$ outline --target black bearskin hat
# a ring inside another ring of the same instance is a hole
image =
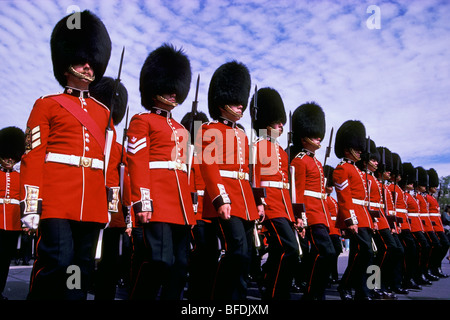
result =
[[[67,72],[70,66],[88,62],[93,70],[95,78],[94,83],[100,81],[107,67],[110,58],[111,50],[111,41],[106,28],[100,19],[89,11],[86,10],[82,12],[76,12],[65,17],[58,22],[52,32],[50,43],[54,75],[58,82],[64,87],[67,83],[65,72]],[[79,16],[79,26],[70,24],[70,18],[76,21]]]
[[[373,159],[380,163],[381,159],[380,153],[379,153],[375,143],[371,138],[370,141],[370,147],[369,156],[369,160]]]
[[[191,81],[191,68],[189,59],[182,49],[177,50],[172,44],[164,44],[151,52],[143,64],[140,75],[140,85],[141,103],[144,108],[148,110],[154,105],[154,100],[157,95],[170,94],[176,94],[176,102],[181,105],[189,93]]]
[[[0,158],[6,159],[10,158],[17,162],[21,161],[21,158],[25,151],[25,134],[21,129],[16,127],[10,126],[11,127],[6,127],[0,130]]]
[[[427,173],[429,177],[429,187],[432,188],[437,188],[439,185],[439,178],[437,173],[435,169],[433,168],[429,168],[431,169],[427,170]]]
[[[187,112],[183,117],[180,123],[192,134],[191,129],[191,113],[193,112]],[[205,123],[209,121],[207,116],[205,113],[201,112],[197,112],[197,114],[193,117],[193,121],[200,121],[201,123]]]
[[[286,122],[286,114],[284,104],[282,99],[279,93],[275,89],[269,88],[262,88],[257,91],[256,119],[252,119],[253,123],[253,127],[259,136],[259,130],[267,128],[270,124],[282,122],[283,126]],[[254,103],[255,95],[253,95],[252,99],[251,97],[250,107],[253,107]]]
[[[211,79],[208,94],[208,107],[209,113],[212,119],[216,120],[220,117],[221,113],[219,108],[223,108],[226,105],[242,105],[244,112],[247,106],[250,92],[251,82],[250,74],[248,68],[242,63],[235,61],[231,61],[220,66],[214,73]]]
[[[380,156],[380,161],[379,163],[377,172],[392,172],[393,165],[392,162],[392,154],[390,150],[388,148],[384,147],[377,147],[377,151],[379,152]]]
[[[301,139],[304,138],[319,138],[323,139],[326,130],[325,115],[322,109],[319,105],[314,102],[311,102],[300,105],[294,112],[292,116],[292,121],[293,141],[294,145],[302,146]]]
[[[376,146],[375,142],[371,139],[370,140],[370,144],[369,146],[370,150],[366,150],[365,157],[362,157],[362,159],[356,163],[357,166],[360,170],[365,171],[368,164],[367,160],[376,160],[379,164],[380,162],[380,155]]]
[[[418,184],[419,186],[423,186],[428,187],[429,183],[428,180],[428,176],[427,171],[422,167],[420,166],[416,168],[418,171]]]
[[[351,148],[360,151],[365,152],[366,146],[366,131],[363,123],[357,120],[348,120],[341,125],[336,134],[335,143],[335,153],[338,158],[343,158],[345,155],[344,151]]]
[[[325,165],[323,168],[324,173],[324,177],[327,179],[326,186],[327,187],[332,187],[334,186],[333,177],[334,168],[328,165]]]
[[[402,164],[402,171],[403,169],[402,180],[399,182],[403,185],[409,184],[417,182],[416,179],[416,170],[410,162],[408,162]]]
[[[398,153],[392,153],[392,168],[391,175],[394,176],[402,176],[403,172],[403,170],[401,158]]]
[[[113,98],[113,94],[115,86],[115,80],[110,77],[103,77],[98,83],[90,87],[90,95],[102,103],[111,110],[112,102],[114,105],[112,117],[114,125],[118,125],[122,120],[125,114],[127,106],[128,100],[128,94],[127,90],[123,84],[119,82],[116,95]]]

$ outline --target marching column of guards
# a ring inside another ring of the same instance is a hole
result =
[[[216,69],[209,83],[207,106],[211,119],[194,108],[179,123],[173,116],[173,108],[181,108],[191,88],[191,64],[186,52],[166,43],[149,53],[141,68],[139,87],[143,110],[125,124],[123,144],[116,142],[115,127],[121,122],[127,109],[128,93],[118,78],[103,77],[111,54],[111,40],[102,20],[87,10],[80,14],[82,30],[68,28],[67,15],[53,28],[50,43],[54,76],[65,92],[38,98],[30,112],[25,132],[15,126],[0,129],[0,291],[4,290],[11,260],[21,231],[37,234],[36,257],[31,274],[28,299],[86,299],[89,289],[99,301],[115,299],[120,264],[131,270],[127,276],[129,299],[204,300],[242,300],[247,298],[254,251],[261,239],[268,254],[258,279],[262,299],[288,300],[299,284],[305,300],[323,300],[329,283],[337,283],[341,299],[392,299],[449,276],[442,272],[441,264],[448,252],[449,244],[436,194],[440,182],[436,170],[403,163],[399,155],[369,139],[364,124],[357,120],[344,121],[336,133],[334,151],[340,162],[336,167],[325,166],[315,157],[326,133],[325,114],[321,106],[313,102],[300,105],[289,119],[288,147],[284,151],[278,140],[288,120],[282,98],[276,89],[266,87],[256,91],[250,101],[252,130],[257,132],[248,134],[238,125],[248,105],[252,80],[247,66],[235,60],[226,62]],[[342,239],[350,239],[348,262],[342,278],[338,280],[337,259],[342,250]],[[367,269],[375,264],[381,269],[381,286],[369,286]],[[81,270],[81,285],[71,289],[68,284],[69,268],[75,265]],[[131,257],[120,251],[125,240],[132,240]],[[331,195],[335,187],[336,199]]]

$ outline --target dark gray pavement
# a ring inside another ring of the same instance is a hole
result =
[[[17,266],[12,263],[11,265],[6,287],[3,293],[9,300],[25,300],[27,294],[30,275],[32,266]],[[450,278],[442,278],[438,281],[436,281],[430,286],[423,286],[422,291],[411,291],[406,295],[397,295],[399,300],[450,300]],[[338,263],[338,271],[341,277],[346,267],[348,256],[348,252],[345,252],[340,255]],[[260,294],[255,283],[251,283],[248,292],[248,300],[260,300]],[[334,285],[327,289],[326,300],[341,300],[336,289],[336,285]],[[119,289],[117,292],[116,299],[121,300],[126,299],[127,293],[125,289]],[[450,274],[450,265],[446,257],[442,264],[443,273]],[[292,300],[299,300],[301,297],[301,293],[292,293]],[[93,297],[90,293],[88,299],[92,301]]]

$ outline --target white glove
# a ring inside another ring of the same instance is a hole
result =
[[[28,214],[21,218],[22,223],[27,227],[34,230],[38,228],[38,226],[40,219],[40,215],[38,214]]]

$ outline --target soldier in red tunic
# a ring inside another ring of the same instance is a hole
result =
[[[105,139],[105,129],[110,125],[115,136],[113,125],[109,124],[110,114],[108,108],[90,97],[88,89],[90,84],[98,81],[102,78],[110,58],[111,42],[107,31],[100,19],[88,11],[79,12],[81,29],[69,28],[68,20],[71,16],[67,16],[58,22],[53,31],[50,41],[54,75],[58,81],[65,89],[63,94],[42,97],[35,102],[27,123],[27,141],[26,154],[22,157],[21,174],[21,203],[22,221],[28,227],[34,229],[39,225],[39,238],[37,248],[37,259],[34,264],[30,283],[29,299],[86,299],[94,264],[93,250],[100,230],[109,220],[107,193],[105,187],[106,161],[108,157]],[[81,275],[81,284],[77,281],[70,282],[68,278],[73,273],[74,278]],[[110,169],[107,174],[115,174]]]
[[[0,130],[0,300],[8,299],[2,295],[6,284],[11,260],[14,256],[17,243],[22,227],[20,220],[20,185],[20,175],[16,168],[15,164],[19,162],[25,150],[25,136],[23,131],[16,127],[7,127]]]
[[[322,165],[315,156],[315,152],[321,147],[320,143],[325,135],[325,114],[320,106],[313,102],[301,105],[293,113],[293,139],[294,145],[301,146],[301,152],[296,155],[290,165],[295,168],[295,180],[296,202],[304,205],[307,222],[306,234],[310,244],[308,274],[306,291],[302,298],[306,299],[323,300],[326,286],[327,286],[333,258],[336,254],[329,234],[331,219],[326,202],[325,179]]]
[[[160,299],[176,300],[181,299],[187,276],[190,228],[195,224],[195,218],[187,174],[187,146],[189,142],[189,132],[172,117],[171,110],[184,101],[190,89],[191,71],[189,59],[182,50],[178,50],[171,45],[165,44],[150,53],[143,65],[140,76],[141,104],[148,111],[133,116],[128,131],[128,160],[134,213],[138,222],[144,225],[143,235],[149,258],[141,267],[140,273],[143,277],[138,276],[131,298],[136,299],[148,298],[155,299],[161,289]]]
[[[116,189],[120,196],[117,202],[113,204],[116,208],[118,212],[111,217],[111,221],[108,226],[103,232],[102,245],[102,254],[101,259],[98,263],[94,279],[95,300],[114,300],[116,291],[116,285],[119,279],[120,249],[125,231],[131,234],[131,219],[128,208],[131,204],[131,199],[130,182],[127,167],[126,152],[119,142],[114,141],[112,148],[116,151],[112,152],[110,161],[112,169],[119,173],[119,164],[124,164],[123,183],[120,190]],[[121,122],[126,112],[128,100],[128,94],[127,90],[123,84],[119,82],[115,90],[116,80],[110,77],[103,77],[102,80],[90,88],[90,95],[112,110],[112,119],[115,127]],[[112,185],[120,185],[119,176],[115,174],[108,176],[109,180],[107,182]],[[112,93],[116,90],[115,94]]]
[[[347,300],[352,299],[351,288],[355,288],[355,299],[370,299],[369,290],[366,284],[367,275],[366,271],[373,258],[372,237],[373,222],[365,204],[368,199],[367,186],[366,187],[365,175],[356,165],[357,161],[361,160],[361,155],[366,149],[365,127],[360,121],[354,120],[348,120],[341,125],[336,134],[335,147],[335,153],[337,157],[342,159],[335,169],[333,175],[338,201],[339,210],[336,222],[336,226],[345,230],[346,237],[350,237],[350,250],[348,264],[343,276],[338,290],[343,300]]]
[[[192,248],[189,259],[189,273],[187,297],[190,300],[207,300],[211,298],[212,290],[220,251],[219,251],[217,234],[214,226],[209,219],[202,219],[205,188],[205,183],[202,176],[196,150],[194,149],[190,175],[190,184],[191,192],[196,194],[197,202],[194,206],[196,218],[196,223],[191,232],[192,236],[191,241]],[[197,114],[191,117],[191,112],[188,112],[181,121],[181,124],[190,131],[192,142],[192,135],[196,134],[195,130],[208,121],[206,114],[202,112],[197,112]],[[195,123],[192,125],[191,120]]]
[[[424,231],[425,236],[430,246],[430,251],[424,272],[425,278],[431,281],[435,281],[439,280],[439,277],[432,274],[430,268],[435,267],[439,254],[441,247],[438,237],[434,231],[433,224],[430,218],[427,201],[425,199],[429,181],[427,171],[422,167],[420,166],[416,168],[418,171],[418,184],[416,190],[415,196],[419,206],[420,217]]]
[[[335,251],[335,255],[333,259],[331,270],[331,284],[337,284],[339,280],[338,277],[338,260],[339,256],[342,252],[341,230],[335,226],[336,222],[336,218],[338,213],[338,204],[336,199],[331,195],[333,191],[334,186],[333,175],[334,168],[328,165],[324,165],[324,174],[326,178],[325,189],[327,195],[326,202],[330,216],[330,227],[329,234],[333,244]]]
[[[425,198],[428,203],[428,208],[431,222],[433,226],[434,231],[439,241],[440,245],[440,250],[436,254],[435,260],[431,263],[430,267],[430,271],[432,275],[443,278],[447,278],[449,276],[443,273],[441,268],[441,264],[442,260],[445,256],[449,248],[449,240],[445,234],[441,217],[439,204],[437,199],[432,195],[436,193],[436,190],[439,185],[439,178],[436,169],[432,168],[426,171],[429,177],[429,190]]]
[[[216,275],[212,298],[216,299],[241,300],[246,298],[247,286],[246,280],[249,272],[251,255],[253,243],[252,238],[255,220],[259,217],[249,180],[249,150],[248,139],[244,131],[237,127],[236,123],[242,116],[247,106],[251,84],[249,71],[245,65],[236,61],[232,61],[224,64],[215,71],[210,82],[208,94],[208,108],[212,121],[202,126],[196,142],[202,175],[206,186],[204,198],[203,217],[210,220],[215,224],[225,252],[219,263]]]
[[[268,237],[268,257],[264,267],[265,276],[264,280],[265,290],[263,299],[289,299],[294,270],[299,258],[299,246],[293,228],[294,224],[298,225],[297,220],[294,216],[289,191],[288,155],[280,145],[277,139],[283,132],[283,127],[286,122],[286,114],[282,99],[277,91],[271,88],[262,88],[257,91],[256,117],[253,121],[253,127],[256,131],[259,138],[255,143],[256,151],[255,178],[256,183],[255,187],[264,187],[266,191],[265,205],[264,209],[265,217],[263,224],[267,229]],[[253,96],[250,105],[254,104],[256,96]]]

